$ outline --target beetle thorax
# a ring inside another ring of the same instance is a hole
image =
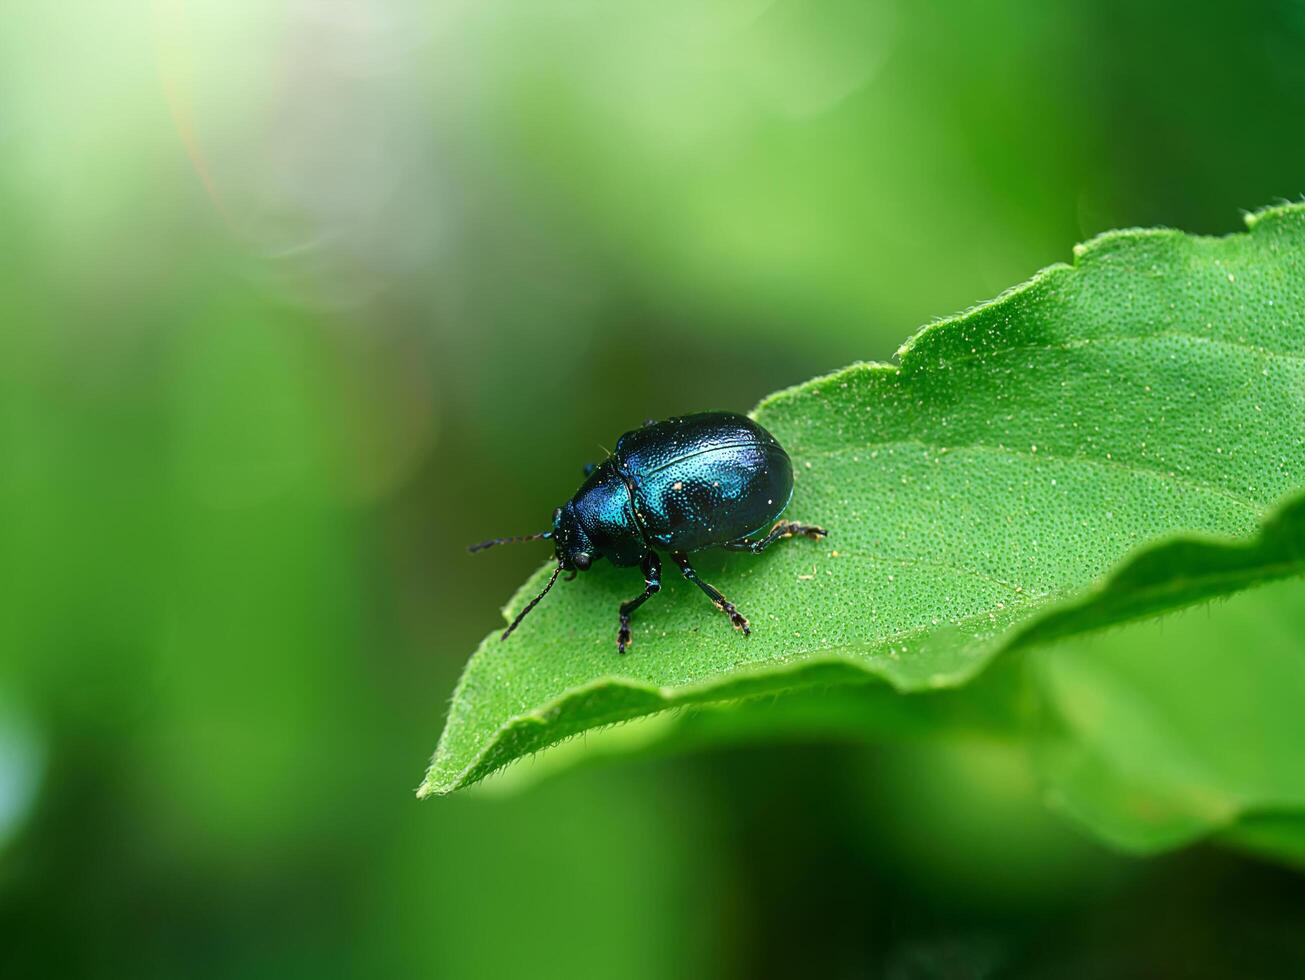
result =
[[[603,557],[620,566],[637,564],[649,550],[636,520],[630,490],[611,459],[598,466],[563,510],[557,535],[559,560],[563,560],[563,537],[570,541],[566,548],[586,551],[594,558]]]

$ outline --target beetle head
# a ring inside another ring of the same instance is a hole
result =
[[[562,569],[572,572],[572,578],[576,572],[589,570],[596,552],[593,543],[580,524],[573,503],[568,502],[567,506],[558,508],[554,511],[552,537],[555,542],[555,555]]]

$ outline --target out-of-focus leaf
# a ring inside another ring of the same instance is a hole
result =
[[[1214,606],[1105,634],[1072,640],[1042,652],[1032,664],[1043,718],[1033,740],[1050,801],[1109,842],[1132,851],[1149,852],[1177,846],[1215,831],[1230,830],[1229,839],[1254,849],[1287,857],[1305,855],[1305,768],[1300,758],[1305,732],[1305,584],[1295,579],[1248,592]]]
[[[1222,842],[1251,852],[1263,854],[1305,870],[1305,811],[1299,810],[1252,812],[1242,817],[1237,824],[1225,831],[1221,836]]]
[[[828,543],[788,542],[763,554],[702,560],[699,570],[754,620],[751,640],[739,639],[692,587],[670,578],[662,596],[639,611],[633,651],[622,659],[614,653],[616,606],[640,586],[631,575],[607,567],[554,594],[508,644],[491,634],[474,655],[454,696],[448,724],[420,794],[446,792],[475,781],[513,759],[586,729],[682,704],[877,677],[906,692],[960,685],[1005,650],[1165,610],[1305,570],[1305,502],[1282,503],[1305,484],[1305,207],[1283,206],[1252,216],[1248,233],[1212,240],[1164,230],[1112,232],[1076,249],[1074,266],[1054,266],[994,301],[922,331],[900,351],[900,365],[859,365],[770,397],[755,414],[790,450],[799,478],[791,517],[829,526]],[[542,585],[543,569],[508,604],[510,616]]]

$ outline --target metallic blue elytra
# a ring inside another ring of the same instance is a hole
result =
[[[698,586],[744,635],[750,634],[749,622],[717,590],[697,577],[687,554],[711,547],[759,553],[775,541],[800,534],[817,540],[827,535],[824,528],[777,520],[793,494],[792,462],[775,437],[747,416],[715,411],[651,422],[622,436],[607,461],[586,468],[587,478],[570,501],[555,511],[552,530],[532,535],[491,540],[471,547],[472,552],[505,542],[553,539],[558,564],[544,589],[523,610],[503,634],[504,640],[552,587],[561,571],[583,572],[601,557],[618,566],[641,565],[645,580],[644,593],[620,606],[617,645],[622,654],[631,642],[629,626],[631,613],[660,589],[660,551],[668,552],[684,576]],[[749,537],[770,525],[769,533],[755,540]]]

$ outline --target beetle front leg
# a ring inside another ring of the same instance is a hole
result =
[[[746,551],[756,554],[762,551],[775,541],[799,535],[803,535],[813,540],[820,540],[829,533],[822,527],[780,520],[764,538],[754,541],[744,539],[722,545],[727,550]]]
[[[649,551],[643,560],[641,567],[645,578],[645,590],[641,595],[621,605],[619,609],[620,622],[617,641],[618,653],[624,653],[632,641],[629,626],[631,613],[653,595],[660,591],[661,562],[655,551]]]
[[[685,578],[699,587],[711,600],[717,607],[729,617],[733,626],[745,635],[750,635],[750,629],[748,621],[720,592],[707,583],[700,579],[690,563],[687,555],[681,552],[673,552],[672,556]]]

